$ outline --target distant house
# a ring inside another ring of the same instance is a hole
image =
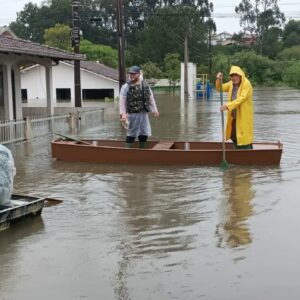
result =
[[[213,36],[212,35],[211,44],[214,45],[227,45],[229,41],[233,41],[232,40],[233,35],[225,31]]]
[[[5,26],[0,26],[0,35],[1,35],[13,38],[17,38],[17,36],[11,31],[9,27]]]
[[[243,37],[243,41],[246,46],[249,46],[255,43],[257,39],[257,37],[255,35],[251,34],[244,34]]]
[[[82,101],[103,101],[107,98],[114,99],[119,97],[119,89],[118,72],[117,70],[96,62],[90,61],[81,61],[81,79]],[[62,61],[52,67],[53,79],[52,83],[53,93],[53,102],[54,106],[62,106],[73,107],[75,106],[74,81],[74,68],[73,61]],[[46,106],[45,89],[45,68],[40,65],[34,65],[25,69],[21,70],[21,80],[22,98],[23,106],[38,107]]]

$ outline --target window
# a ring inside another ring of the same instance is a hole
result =
[[[83,89],[82,92],[82,99],[88,101],[104,101],[105,97],[113,99],[114,97],[114,90],[112,89]]]
[[[71,100],[71,89],[69,88],[57,88],[56,91],[56,98],[58,103],[65,102],[70,102]]]
[[[21,89],[21,93],[22,103],[27,103],[28,102],[28,98],[27,89]]]

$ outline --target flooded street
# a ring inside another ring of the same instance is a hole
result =
[[[52,160],[50,145],[53,136],[34,139],[30,142],[9,145],[15,159],[17,171],[14,188],[14,192],[63,199],[61,204],[44,208],[41,217],[26,221],[0,233],[0,299],[66,300],[71,299],[159,299],[252,300],[267,299],[278,300],[299,298],[299,257],[300,237],[298,233],[300,205],[298,191],[300,183],[300,90],[263,88],[255,90],[255,140],[281,140],[284,150],[280,166],[264,167],[249,167],[231,166],[225,171],[218,167],[139,166],[97,165],[81,163],[68,163]],[[161,116],[157,118],[151,118],[153,139],[221,141],[221,120],[218,94],[214,94],[212,101],[200,100],[182,104],[178,96],[160,95],[156,96]],[[108,116],[99,121],[99,127],[80,132],[79,137],[95,138],[124,138],[126,133],[121,127],[117,116]]]

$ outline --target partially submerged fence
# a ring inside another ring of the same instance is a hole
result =
[[[60,115],[49,116],[45,117],[27,117],[23,120],[11,121],[7,122],[3,121],[0,121],[0,144],[12,143],[17,141],[28,140],[37,137],[51,134],[56,132],[65,133],[72,131],[76,128],[83,128],[87,127],[90,128],[99,125],[99,123],[104,117],[104,108],[99,109],[94,109],[90,111],[83,111]]]
[[[23,120],[20,120],[16,121],[9,121],[11,122],[0,121],[0,142],[1,144],[14,142],[22,140],[26,139],[25,138],[25,121]]]

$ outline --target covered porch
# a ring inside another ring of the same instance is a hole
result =
[[[80,60],[84,58],[83,55],[76,54],[55,48],[11,37],[0,35],[0,120],[4,121],[23,120],[23,114],[22,103],[21,82],[20,69],[31,64],[39,64],[45,66],[45,74],[46,88],[45,92],[47,101],[47,115],[54,115],[53,94],[53,90],[52,86],[53,82],[52,73],[52,66],[58,64],[60,60]],[[39,81],[34,84],[39,84]]]

